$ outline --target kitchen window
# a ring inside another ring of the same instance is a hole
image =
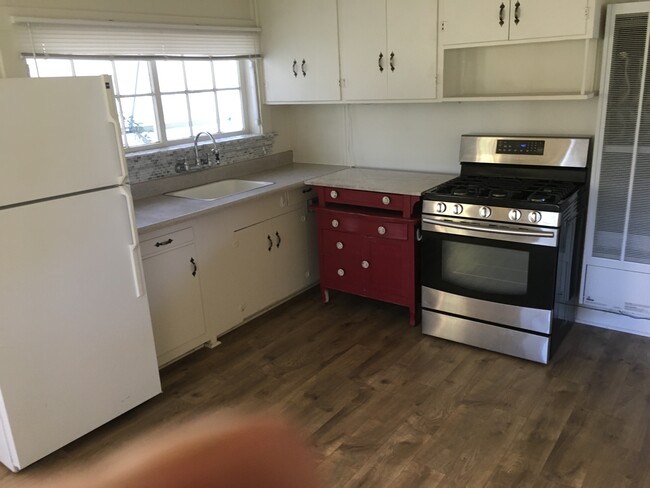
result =
[[[200,132],[207,131],[218,137],[245,134],[248,128],[245,115],[246,87],[241,75],[251,61],[243,60],[180,59],[164,60],[99,59],[95,58],[72,57],[68,58],[26,58],[31,77],[112,75],[125,148],[130,149],[176,144],[189,141]]]
[[[209,132],[218,138],[259,132],[259,102],[257,96],[255,67],[259,52],[258,28],[240,28],[101,22],[25,18],[14,18],[22,51],[31,77],[110,75],[113,81],[124,146],[128,151],[156,148],[191,142],[199,132]]]

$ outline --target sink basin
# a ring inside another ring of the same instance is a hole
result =
[[[235,179],[229,179],[189,188],[173,192],[166,193],[165,195],[191,199],[209,201],[249,191],[271,185],[274,182],[245,180]]]

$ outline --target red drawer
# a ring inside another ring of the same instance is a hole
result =
[[[340,232],[353,233],[365,236],[404,240],[408,239],[409,235],[409,227],[413,227],[417,219],[405,219],[401,217],[386,217],[347,211],[316,208],[319,228]]]
[[[346,188],[323,187],[322,195],[325,203],[337,203],[343,205],[353,205],[358,207],[381,208],[388,210],[395,210],[401,212],[404,208],[405,201],[408,197],[391,193],[382,193],[370,191],[354,190],[350,190]]]

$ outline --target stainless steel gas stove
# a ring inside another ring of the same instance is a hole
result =
[[[588,161],[590,157],[590,138],[539,137],[462,136],[460,153],[461,175],[423,193],[422,228],[422,333],[536,361],[546,364],[572,323],[578,288]]]

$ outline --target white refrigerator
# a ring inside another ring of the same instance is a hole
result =
[[[131,196],[126,180],[127,174],[111,81],[109,77],[0,79],[0,461],[15,472],[160,393],[161,389]]]

